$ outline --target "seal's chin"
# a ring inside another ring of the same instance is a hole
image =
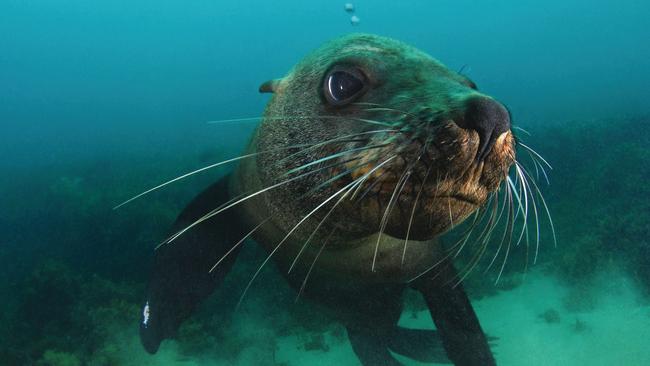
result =
[[[410,177],[407,184],[399,183],[406,181],[395,178],[385,182],[375,196],[379,204],[369,208],[380,211],[375,215],[387,212],[386,208],[392,206],[385,231],[394,237],[418,240],[429,240],[456,227],[487,203],[489,196],[496,191],[503,180],[509,163],[496,152],[484,161],[477,161],[471,151],[467,153],[459,153],[454,156],[453,163],[446,166],[447,170],[443,175],[427,173],[426,168],[440,166],[440,160],[448,160],[443,156],[437,156],[433,161],[422,161],[422,167],[416,167]],[[369,211],[367,216],[373,216]]]

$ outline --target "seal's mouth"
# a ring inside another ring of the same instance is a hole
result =
[[[476,197],[468,195],[457,193],[458,194],[454,194],[445,196],[439,196],[439,198],[446,198],[451,200],[455,200],[460,202],[464,202],[475,206],[479,206],[480,204],[479,199]]]
[[[399,186],[400,182],[394,180],[384,182],[372,192],[384,201],[399,193],[400,195],[413,201],[420,199],[427,201],[442,200],[448,200],[462,202],[477,206],[481,205],[482,200],[477,194],[470,192],[451,191],[443,192],[438,190],[435,183],[428,184],[423,187],[420,185],[412,185],[406,184]]]
[[[483,152],[479,133],[461,127],[452,120],[445,119],[412,132],[386,133],[375,136],[369,141],[359,142],[343,147],[347,151],[355,151],[353,155],[346,155],[344,163],[334,171],[333,176],[339,176],[349,172],[348,178],[338,182],[332,192],[356,181],[361,185],[350,196],[355,198],[357,204],[348,208],[358,211],[358,218],[370,227],[377,225],[395,237],[405,236],[404,228],[411,227],[409,236],[424,239],[439,234],[461,222],[476,210],[482,208],[492,193],[496,191],[505,179],[514,159],[514,138],[509,130],[496,137],[489,152]],[[367,146],[380,147],[366,150]]]
[[[435,138],[424,139],[403,134],[393,145],[373,150],[361,151],[355,159],[345,164],[344,169],[350,170],[350,179],[366,179],[368,188],[366,193],[386,202],[395,196],[401,197],[402,202],[407,203],[422,199],[429,202],[442,201],[448,206],[451,201],[480,207],[490,192],[496,190],[505,177],[514,158],[513,148],[514,140],[510,131],[501,134],[495,141],[489,154],[482,152],[478,133],[461,128],[451,120],[447,120],[442,127],[437,129]],[[398,156],[394,160],[377,170],[377,166],[384,156]],[[479,153],[486,154],[481,160],[476,159]],[[359,160],[365,165],[358,169]],[[379,145],[381,139],[372,143]]]

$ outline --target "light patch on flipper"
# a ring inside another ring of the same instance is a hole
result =
[[[142,319],[139,326],[140,337],[141,343],[147,352],[151,354],[156,354],[161,342],[164,337],[161,337],[161,324],[157,317],[158,313],[154,304],[147,300],[145,304],[142,308]]]
[[[142,324],[146,329],[148,326],[148,324],[150,316],[150,309],[149,302],[148,300],[143,308],[143,319]]]

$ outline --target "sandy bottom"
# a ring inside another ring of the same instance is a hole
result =
[[[524,284],[511,291],[503,291],[499,295],[473,302],[486,333],[499,338],[493,349],[499,365],[650,365],[650,306],[640,304],[634,286],[622,276],[611,275],[605,276],[598,282],[598,290],[586,294],[589,299],[587,309],[569,311],[566,306],[567,290],[556,281],[537,273],[530,273],[525,280]],[[306,341],[314,334],[297,333],[284,336],[276,336],[272,328],[266,327],[263,320],[239,316],[236,320],[237,337],[247,340],[247,347],[243,349],[236,360],[221,360],[205,355],[181,356],[174,341],[165,342],[156,356],[148,356],[140,347],[136,334],[130,331],[118,336],[120,340],[117,345],[124,355],[124,365],[301,365],[359,365],[345,336],[334,330],[324,333],[324,340],[327,350],[305,350]],[[402,326],[417,328],[434,328],[427,311],[405,313],[400,321]],[[557,311],[549,322],[540,315],[550,309]],[[407,365],[425,365],[401,357],[395,356]],[[275,346],[269,344],[268,339],[274,339]],[[583,300],[574,297],[573,303]]]

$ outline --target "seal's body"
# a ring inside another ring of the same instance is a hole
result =
[[[274,94],[248,147],[247,156],[230,176],[221,180],[194,199],[180,215],[172,231],[183,233],[157,251],[145,309],[147,315],[140,326],[144,348],[155,353],[161,340],[172,336],[180,324],[218,285],[229,270],[244,239],[250,237],[263,246],[296,291],[336,309],[348,332],[352,346],[364,365],[399,365],[388,350],[421,360],[446,361],[464,365],[489,365],[495,363],[483,332],[461,285],[455,285],[455,268],[436,238],[480,208],[505,178],[514,158],[514,144],[508,111],[499,103],[478,91],[470,79],[451,71],[425,53],[395,40],[369,35],[351,35],[332,41],[305,58],[285,78],[264,83],[259,90]],[[439,331],[407,330],[396,326],[401,310],[401,294],[408,285],[422,293]]]

